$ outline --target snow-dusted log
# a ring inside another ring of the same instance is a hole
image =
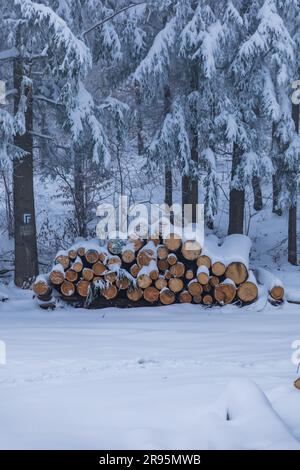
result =
[[[198,281],[201,285],[205,285],[208,284],[209,280],[209,269],[206,267],[208,266],[201,265],[203,266],[199,266],[197,270],[197,277]]]
[[[175,293],[178,293],[183,290],[184,286],[184,284],[181,278],[171,278],[168,283],[168,286],[171,291]]]
[[[157,249],[153,241],[149,241],[144,247],[142,247],[137,256],[137,263],[140,267],[147,266],[149,265],[151,261],[157,258]]]
[[[223,252],[218,244],[219,240],[215,235],[210,235],[204,238],[204,246],[201,255],[206,257],[207,261],[210,260],[211,264],[211,270],[213,275],[218,276],[222,276],[225,272],[226,266],[224,258]]]
[[[153,286],[149,286],[144,290],[143,295],[145,300],[151,303],[157,302],[159,298],[160,292],[160,291]]]
[[[282,281],[275,276],[274,274],[267,270],[262,268],[259,268],[255,270],[255,276],[257,280],[260,284],[264,285],[265,287],[268,291],[270,295],[275,301],[279,301],[283,300],[284,296],[284,289]]]
[[[70,297],[74,295],[75,291],[75,286],[72,282],[65,280],[60,287],[61,293],[66,297]]]
[[[39,297],[41,297],[50,296],[52,291],[51,287],[49,283],[50,282],[49,277],[48,275],[39,275],[36,279],[33,285],[33,292]]]
[[[163,305],[169,305],[174,303],[176,299],[174,292],[167,288],[165,288],[160,291],[159,299],[160,301]]]
[[[192,297],[190,293],[186,290],[182,291],[179,295],[179,299],[180,303],[191,303],[192,301]]]
[[[190,294],[194,297],[195,296],[199,296],[201,295],[203,291],[203,287],[202,286],[197,280],[198,279],[192,279],[188,284],[188,290]]]
[[[216,286],[214,290],[214,296],[217,302],[221,305],[225,305],[231,303],[234,299],[236,295],[236,287],[234,282],[230,279],[226,279],[221,283],[217,285]]]
[[[49,275],[49,278],[51,282],[53,285],[58,286],[62,284],[64,282],[65,278],[65,273],[62,265],[61,264],[57,264],[55,265],[54,265]]]
[[[250,238],[244,235],[237,234],[233,234],[226,237],[221,247],[225,261],[225,263],[227,266],[225,273],[225,277],[231,279],[236,285],[240,285],[241,283],[245,282],[248,277],[249,262],[249,258],[251,246],[251,242]]]
[[[137,287],[133,287],[131,288],[129,287],[126,293],[128,299],[135,302],[139,301],[143,296],[143,291],[141,288]]]
[[[249,274],[247,281],[243,283],[238,287],[237,291],[237,295],[239,299],[243,302],[248,303],[252,302],[256,300],[258,296],[258,288],[256,280],[254,275],[252,271],[250,271]]]

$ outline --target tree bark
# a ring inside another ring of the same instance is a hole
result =
[[[143,126],[142,113],[141,109],[142,99],[141,93],[140,84],[138,80],[135,80],[134,85],[135,94],[136,112],[137,135],[138,151],[138,155],[142,155],[144,152],[144,145]]]
[[[244,222],[245,193],[244,189],[240,189],[230,188],[229,213],[229,221],[228,234],[232,234],[237,233],[243,234]],[[238,145],[234,143],[233,148],[232,166],[231,177],[232,182],[237,170],[239,165],[242,152]]]
[[[14,207],[15,256],[15,275],[14,279],[17,286],[22,287],[31,281],[38,273],[38,264],[35,211],[33,180],[33,138],[31,132],[33,128],[33,115],[32,86],[26,86],[24,92],[27,98],[27,108],[25,114],[26,133],[22,135],[17,134],[14,138],[14,144],[27,153],[22,158],[15,158],[13,162]],[[14,113],[17,114],[22,86],[22,82],[24,74],[22,59],[15,58],[13,67],[14,83],[14,88],[18,90],[18,95],[14,100]]]
[[[183,175],[182,180],[182,201],[183,217],[184,215],[184,205],[187,204],[192,205],[192,211],[191,218],[192,220],[187,222],[197,223],[198,188],[198,177],[194,175],[188,174],[190,175]],[[199,160],[198,151],[198,140],[197,119],[195,119],[196,124],[192,127],[191,132],[191,158],[193,165],[197,170]],[[191,89],[193,91],[198,91],[198,71],[195,65],[192,66]]]
[[[297,175],[292,175],[293,180],[292,183],[291,200],[291,204],[289,209],[288,220],[288,262],[294,265],[297,265]],[[299,105],[292,104],[292,115],[295,125],[295,131],[299,134]]]
[[[165,193],[164,202],[170,207],[172,206],[173,202],[173,198],[172,191],[173,193],[172,174],[172,170],[171,163],[166,161],[165,166]],[[164,108],[165,116],[170,112],[171,104],[171,91],[169,85],[166,85],[164,89]]]
[[[252,181],[252,185],[254,198],[254,202],[253,206],[256,211],[261,211],[263,206],[263,203],[261,185],[260,178],[257,176],[253,176]]]
[[[80,147],[74,156],[74,194],[75,216],[77,223],[77,235],[86,238],[87,236],[87,220],[86,213],[87,211],[86,202],[85,177],[83,165],[83,158],[82,151]]]

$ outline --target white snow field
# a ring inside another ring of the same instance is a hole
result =
[[[208,309],[195,305],[182,305],[154,308],[87,310],[64,307],[53,312],[43,311],[33,302],[31,292],[9,287],[1,290],[13,299],[0,304],[0,339],[6,343],[7,363],[0,367],[0,449],[268,449],[300,449],[300,391],[293,387],[297,367],[291,361],[293,340],[300,339],[300,306],[288,304],[276,308],[268,305],[262,310],[260,304],[241,309],[234,306]]]

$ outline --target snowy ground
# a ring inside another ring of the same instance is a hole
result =
[[[233,307],[206,309],[193,305],[127,310],[112,309],[92,311],[64,308],[51,312],[42,311],[31,301],[30,292],[6,289],[13,299],[0,305],[0,339],[7,343],[7,364],[0,367],[0,448],[110,449],[141,448],[149,449],[170,448],[244,449],[293,448],[300,449],[300,392],[292,387],[297,371],[291,360],[291,343],[300,337],[300,306],[286,304],[279,308],[268,306],[260,311],[260,305],[244,309]],[[266,395],[268,400],[249,380],[254,381]]]

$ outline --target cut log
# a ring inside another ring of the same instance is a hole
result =
[[[215,276],[211,276],[209,280],[209,284],[213,287],[214,287],[220,283],[220,281],[219,277]]]
[[[65,272],[65,279],[70,282],[75,283],[78,279],[78,273],[72,269],[70,269]]]
[[[149,286],[144,290],[143,295],[145,300],[151,303],[157,302],[159,298],[160,293],[158,289],[157,289],[153,286]]]
[[[52,291],[51,286],[49,286],[48,276],[39,275],[33,285],[33,291],[38,297],[41,296],[50,296]],[[0,299],[1,301],[1,297],[0,295]]]
[[[168,286],[171,291],[175,293],[178,293],[183,290],[184,284],[182,280],[183,279],[177,278],[171,278],[168,282]]]
[[[166,279],[164,277],[160,276],[155,282],[155,286],[158,290],[162,290],[163,288],[167,287],[168,283]]]
[[[192,296],[194,297],[192,298],[194,303],[197,304],[201,304],[202,302],[202,296],[200,295],[196,296]]]
[[[237,291],[237,295],[240,300],[245,303],[250,303],[256,300],[258,296],[258,288],[256,280],[252,271],[249,271],[249,276],[246,282],[242,283],[238,288]]]
[[[122,276],[116,280],[116,285],[120,290],[124,290],[128,289],[130,285],[130,281],[128,277],[124,276]]]
[[[224,263],[220,261],[217,261],[212,264],[211,270],[214,276],[220,277],[224,275],[226,268],[226,267]]]
[[[77,292],[81,297],[86,298],[88,295],[90,283],[89,282],[85,280],[80,280],[82,281],[79,281],[76,288]]]
[[[139,272],[141,268],[136,264],[135,264],[130,267],[130,271],[131,275],[135,278],[137,277]]]
[[[145,289],[151,285],[152,283],[152,279],[151,279],[148,266],[144,266],[140,271],[137,278],[137,283],[140,288]]]
[[[158,259],[163,260],[167,259],[169,252],[168,253],[168,248],[164,245],[158,245],[157,250],[157,255]]]
[[[121,255],[123,249],[126,244],[126,241],[122,239],[114,239],[116,240],[112,240],[108,241],[107,246],[108,249],[111,254],[116,255]]]
[[[193,270],[189,269],[190,270],[187,270],[185,274],[185,278],[188,280],[192,280],[194,278],[194,274]]]
[[[99,260],[99,254],[97,250],[93,249],[90,249],[85,252],[85,258],[87,262],[88,263],[93,265],[95,263]]]
[[[91,282],[94,276],[94,272],[93,269],[89,268],[84,268],[82,272],[82,279],[90,282],[90,280]]]
[[[100,261],[97,262],[92,265],[92,269],[94,273],[95,276],[99,276],[103,275],[103,274],[106,270],[106,268],[104,264]]]
[[[196,279],[191,280],[188,285],[188,290],[190,294],[194,297],[195,296],[199,296],[202,294],[203,290],[203,288],[201,284],[200,285]]]
[[[136,252],[140,250],[143,246],[144,245],[144,241],[142,239],[138,238],[129,238],[129,241],[133,244],[135,251]]]
[[[122,250],[122,260],[124,263],[131,264],[135,259],[135,248],[133,243],[127,243]]]
[[[197,277],[198,281],[201,285],[205,285],[208,284],[209,280],[209,271],[207,267],[203,265],[202,265],[198,267],[197,272]]]
[[[63,266],[64,270],[68,269],[68,268],[70,264],[70,260],[68,254],[64,252],[62,254],[62,252],[58,254],[55,259],[55,263],[60,264]]]
[[[137,287],[135,288],[131,288],[131,287],[127,290],[126,294],[128,299],[135,302],[139,301],[143,296],[143,290]]]
[[[77,257],[78,254],[77,249],[70,249],[68,252],[68,256],[71,261],[74,261]]]
[[[112,283],[116,282],[117,277],[117,273],[114,271],[106,271],[104,275],[104,277],[105,281],[111,284],[114,284]]]
[[[251,242],[250,238],[244,235],[238,234],[233,234],[226,237],[221,247],[221,250],[223,254],[226,266],[230,267],[229,266],[233,263],[240,263],[242,266],[237,268],[233,267],[232,276],[227,278],[231,279],[236,283],[238,280],[238,283],[244,282],[248,278],[249,262],[249,257],[251,246]]]
[[[160,291],[159,298],[160,302],[164,305],[169,305],[174,303],[176,299],[174,292],[167,288],[165,288]]]
[[[170,270],[166,270],[164,274],[165,278],[166,279],[168,280],[172,278],[172,274],[171,274]]]
[[[110,285],[109,285],[104,289],[101,292],[102,296],[107,300],[111,300],[117,297],[118,293],[118,289],[117,289],[116,285],[112,284]]]
[[[259,268],[255,270],[255,276],[258,282],[266,287],[270,295],[275,301],[279,301],[283,300],[284,296],[284,289],[283,284],[280,279],[278,279],[275,275],[268,271],[262,268]]]
[[[84,257],[85,255],[85,247],[79,247],[77,251],[78,256],[80,257]]]
[[[156,247],[152,241],[150,241],[138,252],[137,257],[137,263],[140,267],[147,266],[149,265],[152,260],[156,259],[157,253]]]
[[[243,263],[239,262],[231,262],[227,267],[225,273],[225,277],[232,280],[236,285],[239,285],[243,283],[247,280],[248,276],[248,271],[246,267]]]
[[[209,256],[205,255],[200,255],[197,259],[197,266],[206,266],[209,270],[211,267],[211,260]]]
[[[65,275],[64,270],[61,264],[57,264],[56,266],[55,264],[50,273],[49,278],[52,284],[56,286],[57,286],[61,285],[64,281],[65,279]]]
[[[173,233],[169,233],[164,240],[164,243],[168,250],[171,251],[177,251],[181,246],[181,242],[182,244],[181,237],[177,234]]]
[[[177,262],[177,257],[175,253],[170,253],[167,258],[167,260],[170,266],[175,265]]]
[[[108,256],[105,261],[107,265],[108,268],[109,266],[112,270],[112,266],[119,266],[119,268],[122,264],[122,261],[120,257],[116,255],[111,255],[113,256]]]
[[[231,279],[226,279],[226,280],[216,286],[214,291],[214,295],[217,302],[221,305],[225,305],[231,303],[234,299],[236,295],[236,287],[234,283]]]
[[[209,306],[207,305],[212,305],[213,303],[213,297],[211,295],[207,294],[203,296],[202,300],[203,304]]]
[[[182,291],[179,295],[179,299],[180,303],[191,303],[192,301],[192,297],[190,293],[186,290]]]
[[[65,281],[61,284],[60,288],[62,295],[66,297],[70,297],[74,295],[75,291],[75,287],[73,283],[69,281]]]
[[[185,242],[184,242],[182,246],[182,254],[185,259],[190,261],[194,261],[195,260],[200,256],[201,252],[201,247],[200,243],[196,241],[189,240]]]
[[[294,383],[295,388],[296,388],[300,390],[300,376]]]
[[[173,277],[180,278],[184,276],[185,272],[185,265],[181,262],[177,262],[177,263],[170,267],[170,271]]]
[[[160,271],[165,271],[169,269],[169,264],[167,260],[160,259],[157,261],[157,265]]]
[[[73,264],[72,263],[71,269],[78,273],[80,273],[81,272],[83,268],[83,264],[81,258],[79,257],[77,257]]]

